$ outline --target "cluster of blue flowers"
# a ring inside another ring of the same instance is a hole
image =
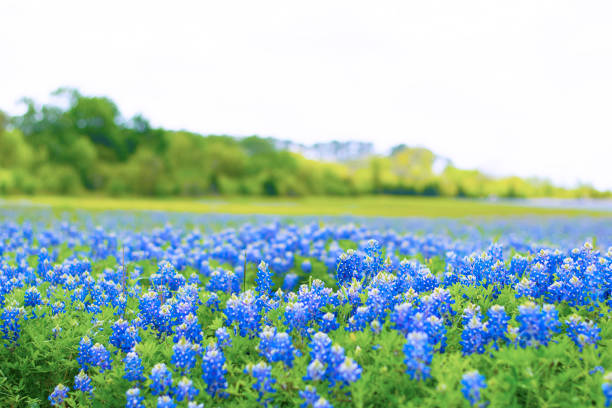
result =
[[[487,387],[485,381],[485,377],[476,370],[475,371],[471,371],[463,375],[461,382],[462,388],[461,390],[465,398],[469,401],[472,406],[479,402],[481,398],[481,390]]]
[[[580,234],[592,232],[594,225],[567,238],[562,228],[531,228],[519,223],[515,233],[503,235],[495,242],[467,227],[458,227],[452,235],[431,224],[431,234],[421,235],[343,223],[293,225],[279,222],[249,224],[208,233],[169,226],[137,231],[118,227],[118,219],[111,226],[78,228],[67,221],[48,226],[6,222],[0,225],[0,340],[10,350],[20,347],[23,334],[41,320],[48,324],[47,341],[65,340],[68,318],[87,316],[71,347],[78,366],[62,383],[47,393],[50,405],[61,406],[70,395],[95,400],[104,376],[120,372],[126,408],[150,406],[199,408],[204,401],[220,404],[240,398],[247,388],[262,406],[302,399],[302,407],[330,407],[334,404],[351,405],[355,387],[362,386],[372,358],[345,339],[372,339],[372,352],[391,355],[402,367],[394,380],[428,384],[436,378],[435,360],[445,353],[494,355],[505,348],[526,352],[564,341],[580,354],[601,347],[603,328],[612,307],[612,249],[590,244],[574,245]],[[487,403],[486,378],[476,370],[465,374],[456,388],[473,405]],[[612,377],[603,376],[602,389],[607,405],[612,397]],[[557,248],[540,243],[554,234],[559,237]],[[393,349],[379,346],[389,336],[400,344]],[[299,371],[297,383],[288,383],[286,373]],[[159,345],[165,352],[155,354],[150,351]],[[529,237],[520,237],[521,227],[529,231]],[[507,298],[517,303],[509,308]]]

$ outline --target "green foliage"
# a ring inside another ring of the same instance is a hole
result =
[[[448,348],[444,354],[435,353],[432,365],[432,378],[425,381],[415,381],[405,374],[402,348],[406,340],[386,323],[379,335],[371,331],[349,332],[343,329],[351,305],[336,310],[341,328],[332,334],[333,341],[344,348],[347,356],[351,357],[364,368],[362,378],[347,388],[331,388],[325,395],[335,407],[399,406],[404,407],[469,407],[461,393],[460,382],[463,372],[476,369],[486,377],[488,386],[483,392],[483,398],[493,406],[516,407],[557,407],[602,406],[601,373],[588,374],[595,366],[612,367],[612,324],[608,314],[598,319],[602,329],[600,347],[587,346],[581,354],[564,333],[559,333],[548,347],[522,349],[507,345],[495,350],[491,348],[483,355],[462,356],[459,343],[461,333],[460,312],[471,302],[486,310],[494,303],[504,305],[508,314],[515,317],[520,300],[507,287],[494,302],[491,297],[491,290],[480,287],[467,287],[457,284],[450,289],[457,303],[452,307],[458,312],[447,334]],[[76,359],[78,344],[82,336],[92,332],[91,315],[78,310],[61,288],[54,295],[67,304],[67,313],[24,322],[19,346],[0,347],[0,407],[48,407],[47,396],[59,382],[70,385],[79,369]],[[249,407],[257,405],[257,393],[251,387],[253,380],[242,372],[245,366],[262,360],[256,349],[259,340],[232,335],[233,346],[225,349],[229,399],[212,399],[203,391],[206,386],[201,377],[201,368],[198,364],[190,375],[195,387],[202,390],[197,400],[208,406]],[[122,353],[111,347],[113,362],[112,370],[100,374],[95,368],[89,372],[95,392],[92,400],[74,390],[66,401],[66,407],[124,407],[125,391],[132,386],[123,377]],[[298,393],[307,383],[303,380],[309,360],[308,340],[293,332],[294,344],[302,354],[289,371],[282,363],[274,363],[272,373],[279,391],[274,395],[276,406],[295,406],[300,403]],[[170,362],[173,343],[171,337],[157,338],[153,333],[141,331],[142,340],[136,347],[147,374],[157,362]],[[223,312],[203,307],[198,310],[198,319],[202,324],[205,344],[214,339],[214,331],[222,325],[225,319]],[[98,319],[94,341],[106,344],[111,333],[110,323],[117,319],[113,309],[105,307]],[[297,257],[293,270],[305,285],[315,278],[334,282],[321,262],[313,262],[312,275],[306,275],[299,268],[302,258]],[[562,303],[559,307],[561,322],[575,311],[585,317],[598,318],[585,308],[574,308]],[[286,330],[283,314],[286,305],[282,305],[268,314],[269,321],[280,330]],[[129,297],[125,317],[132,320],[136,315],[138,299]],[[137,263],[144,268],[143,284],[157,268],[151,260]],[[94,275],[117,262],[110,258],[92,264]],[[256,265],[247,264],[247,287],[254,285]],[[6,301],[23,303],[24,289],[14,291]],[[443,271],[444,263],[439,257],[428,261],[433,271]],[[155,398],[149,395],[146,400],[147,406],[155,406]],[[218,292],[223,305],[227,300],[228,294]],[[61,259],[69,253],[64,246],[60,251]],[[182,272],[186,277],[195,270],[188,268]],[[62,329],[56,335],[52,330],[55,326]],[[43,284],[40,290],[48,290],[48,284]],[[277,276],[274,284],[279,285],[281,281]]]

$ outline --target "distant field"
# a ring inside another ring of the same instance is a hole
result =
[[[552,208],[529,206],[505,202],[499,203],[462,199],[382,196],[370,197],[314,197],[294,199],[288,198],[213,198],[191,199],[174,198],[168,199],[84,197],[37,196],[35,197],[15,197],[7,198],[2,201],[3,205],[24,205],[47,206],[60,210],[64,209],[71,210],[78,209],[98,211],[109,210],[146,210],[203,213],[252,214],[268,214],[293,216],[304,215],[333,215],[382,216],[408,217],[413,216],[436,217],[488,216],[537,215],[552,215],[575,216],[579,215],[612,216],[610,211],[567,208]]]

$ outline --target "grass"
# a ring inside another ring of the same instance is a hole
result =
[[[560,216],[577,216],[581,215],[602,216],[611,216],[612,212],[580,209],[532,207],[507,203],[498,203],[466,199],[419,197],[372,196],[360,197],[324,197],[290,198],[237,197],[231,198],[212,197],[197,199],[175,198],[119,198],[88,196],[73,197],[57,196],[36,196],[32,197],[11,197],[4,199],[4,205],[28,205],[47,206],[57,209],[73,210],[77,209],[93,211],[116,210],[146,210],[201,213],[258,214],[295,216],[304,215],[328,215],[332,216],[351,215],[359,216],[434,217],[497,216],[547,215]]]

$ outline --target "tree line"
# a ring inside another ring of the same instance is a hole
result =
[[[494,178],[476,170],[459,169],[448,162],[440,168],[440,159],[430,150],[402,145],[396,146],[389,155],[375,155],[369,143],[336,142],[292,149],[292,143],[256,136],[240,138],[224,135],[202,135],[186,131],[177,131],[153,127],[147,119],[139,115],[126,119],[112,100],[106,97],[86,96],[74,89],[62,88],[53,93],[60,104],[40,104],[24,97],[25,113],[12,117],[0,112],[0,193],[7,194],[80,194],[92,192],[116,196],[166,196],[251,195],[283,196],[384,194],[477,197],[497,196],[502,197],[595,197],[610,196],[610,192],[600,192],[588,185],[571,189],[561,188],[545,180],[514,177]]]

